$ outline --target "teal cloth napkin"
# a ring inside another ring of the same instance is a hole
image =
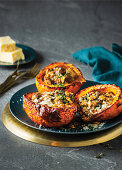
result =
[[[92,76],[94,81],[107,84],[115,84],[122,88],[122,47],[114,43],[112,45],[112,52],[109,51],[103,47],[94,47],[83,49],[73,54],[73,58],[77,59],[77,60],[85,63],[93,67],[92,72]]]

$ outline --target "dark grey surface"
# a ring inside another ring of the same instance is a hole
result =
[[[89,80],[92,80],[91,73],[92,68],[73,59],[72,57],[72,53],[82,48],[85,48],[93,46],[103,46],[111,50],[111,43],[113,42],[122,45],[122,2],[118,1],[109,2],[101,1],[86,1],[64,0],[58,1],[54,0],[42,1],[12,1],[0,1],[0,36],[9,35],[19,43],[27,45],[34,48],[38,53],[36,60],[42,64],[42,68],[52,62],[63,61],[73,63],[82,70],[84,77]],[[3,95],[0,98],[0,166],[0,170],[20,170],[18,169],[27,170],[35,169],[50,170],[82,170],[80,169],[87,170],[120,170],[122,167],[122,155],[119,150],[122,149],[122,138],[121,136],[111,141],[107,142],[112,145],[114,149],[112,150],[106,148],[102,145],[98,145],[76,148],[61,148],[41,145],[29,142],[14,135],[5,128],[2,122],[2,111],[7,103],[9,102],[10,98],[16,91],[25,86],[34,83],[35,79],[28,80],[16,85]],[[7,76],[16,68],[12,67],[0,67],[0,83],[4,81]],[[95,159],[93,155],[97,155],[102,152],[106,155],[101,159]],[[29,69],[33,64],[31,64],[19,67],[21,69]]]

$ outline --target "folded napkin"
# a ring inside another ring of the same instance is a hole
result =
[[[112,45],[112,52],[109,51],[103,47],[93,47],[85,49],[83,49],[79,51],[74,53],[73,56],[73,57],[79,61],[83,62],[91,66],[93,66],[92,75],[94,81],[107,84],[115,84],[121,87],[122,89],[122,47],[114,43]]]

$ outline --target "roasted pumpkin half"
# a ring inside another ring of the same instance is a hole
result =
[[[46,92],[40,93],[38,92],[28,93],[23,96],[23,108],[30,119],[35,123],[42,126],[49,127],[59,127],[67,124],[71,122],[71,121],[74,117],[77,110],[77,105],[74,101],[74,94],[67,91],[63,91],[57,90],[55,91]]]
[[[61,90],[65,90],[71,92],[75,94],[80,88],[83,84],[85,82],[86,82],[81,72],[77,67],[72,64],[67,63],[63,62],[56,62],[48,65],[43,69],[42,69],[36,77],[35,83],[37,88],[40,93],[46,91]]]
[[[103,85],[98,85],[92,86],[82,90],[75,96],[75,100],[77,101],[78,105],[78,111],[81,115],[83,121],[88,122],[98,121],[102,121],[106,120],[111,119],[117,116],[121,113],[122,113],[122,93],[121,89],[117,86],[115,85],[105,84]]]

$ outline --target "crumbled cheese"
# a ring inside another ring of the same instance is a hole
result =
[[[90,127],[86,126],[82,128],[84,129],[82,130],[86,130],[85,131],[90,129],[88,128]]]
[[[82,128],[84,129],[82,130],[86,131],[90,130],[94,130],[102,128],[105,124],[105,122],[102,122],[98,124],[92,123],[90,123]]]
[[[38,104],[43,105],[48,105],[50,108],[53,104],[50,99],[47,99],[42,101]]]
[[[38,102],[38,99],[36,98],[32,101],[36,103]]]
[[[91,105],[91,101],[89,99],[88,103],[88,107],[89,109]]]

